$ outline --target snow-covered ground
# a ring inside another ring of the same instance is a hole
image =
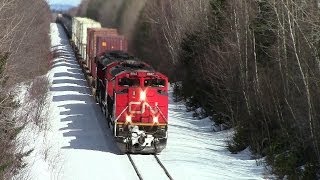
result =
[[[233,131],[229,130],[218,132],[213,132],[212,121],[208,118],[199,120],[192,117],[192,112],[188,113],[184,104],[180,103],[174,103],[171,97],[169,107],[169,137],[167,147],[160,156],[163,163],[169,170],[173,177],[177,179],[200,179],[204,180],[223,179],[263,179],[264,167],[262,166],[257,166],[257,161],[251,158],[251,153],[247,149],[240,153],[236,154],[231,154],[226,147],[226,141],[230,139]]]
[[[23,173],[33,180],[60,179],[66,180],[117,179],[134,180],[138,178],[126,155],[118,155],[119,152],[98,106],[94,101],[81,70],[76,61],[63,30],[59,25],[51,24],[51,30],[52,48],[64,54],[55,60],[52,69],[48,74],[52,83],[50,94],[50,119],[48,128],[45,132],[39,131],[34,127],[28,127],[22,134],[30,141],[27,149],[34,148],[34,150],[26,160],[29,164]],[[256,166],[256,161],[250,158],[250,152],[246,151],[235,155],[227,151],[225,142],[232,133],[231,131],[213,132],[209,119],[198,120],[193,118],[191,113],[187,113],[185,107],[182,103],[176,103],[171,100],[172,92],[170,92],[169,117],[169,137],[167,147],[159,156],[164,165],[175,180],[230,179],[264,179],[264,166]],[[141,155],[141,159],[136,160],[144,179],[151,180],[163,179],[163,176],[158,176],[152,165],[145,160],[149,156]]]

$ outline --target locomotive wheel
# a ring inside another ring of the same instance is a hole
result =
[[[112,132],[113,136],[114,134],[114,128],[111,123],[111,122],[107,120],[108,127],[109,127]]]
[[[99,102],[99,97],[100,93],[97,89],[95,96],[95,99],[98,104]]]
[[[102,105],[101,107],[101,111],[103,114],[104,116],[105,114],[105,109]]]
[[[110,115],[109,117],[108,107],[106,105],[105,110],[105,117],[109,128],[113,130],[111,131],[114,131],[113,127],[114,129],[114,124],[112,124],[111,119]]]
[[[101,96],[102,98],[101,94],[101,91],[99,91],[99,96],[98,100],[99,106],[101,107],[101,111],[103,107],[102,105],[102,101]]]
[[[105,118],[107,122],[109,129],[110,127],[110,121],[108,115],[108,111],[107,107],[104,107],[104,112]]]
[[[113,135],[116,135],[114,134],[115,128],[115,124],[112,122],[110,116],[108,121],[107,119],[108,123],[108,126],[111,130]]]

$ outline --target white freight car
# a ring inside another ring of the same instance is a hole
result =
[[[79,17],[73,17],[72,20],[72,39],[75,44],[79,49],[79,52],[86,62],[88,60],[87,53],[86,55],[87,39],[87,29],[90,28],[101,28],[101,24],[98,22],[91,19]]]

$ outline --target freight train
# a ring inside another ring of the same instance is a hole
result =
[[[168,78],[163,74],[155,70],[148,64],[129,54],[128,51],[126,38],[118,33],[117,29],[102,28],[100,23],[90,19],[77,17],[71,17],[67,15],[59,14],[56,21],[63,26],[68,36],[77,58],[86,75],[88,76],[89,85],[92,87],[95,98],[105,116],[107,124],[110,128],[121,152],[126,153],[160,153],[166,146],[168,135]]]

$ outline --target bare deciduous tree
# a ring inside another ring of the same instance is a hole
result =
[[[17,135],[23,128],[27,118],[22,112],[16,112],[19,105],[19,100],[17,95],[18,83],[31,81],[36,76],[42,75],[47,72],[49,63],[48,59],[49,55],[49,30],[50,14],[48,6],[46,2],[42,0],[28,0],[24,1],[16,0],[0,0],[0,88],[0,174],[0,179],[9,179],[15,174],[24,166],[23,157],[29,154],[32,151],[24,152],[18,149],[16,138]]]

